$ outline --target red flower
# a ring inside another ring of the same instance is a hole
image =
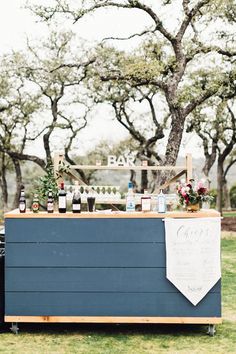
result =
[[[185,203],[188,204],[189,202],[189,197],[187,195],[185,198]]]
[[[207,189],[208,188],[202,187],[198,189],[198,193],[199,195],[203,195],[206,194],[207,190]]]

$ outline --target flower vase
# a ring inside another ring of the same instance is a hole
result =
[[[196,212],[200,210],[200,206],[199,203],[195,203],[197,204],[188,204],[187,207],[187,211],[190,212]]]
[[[203,200],[201,209],[207,209],[205,210],[210,209],[210,202],[206,201],[204,201]]]

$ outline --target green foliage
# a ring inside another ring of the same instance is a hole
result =
[[[218,16],[225,21],[227,20],[230,24],[234,24],[236,21],[236,5],[235,0],[214,0],[211,6],[215,15]]]
[[[58,197],[58,189],[57,180],[54,175],[54,173],[53,166],[47,166],[45,175],[39,178],[39,179],[36,183],[36,189],[35,189],[39,196],[40,203],[43,205],[45,205],[47,198],[49,189],[50,190],[52,190],[53,197],[56,201]]]
[[[210,195],[214,198],[213,199],[210,204],[211,208],[215,209],[216,207],[217,192],[217,190],[215,189],[211,189],[210,191]]]
[[[232,208],[236,208],[236,185],[233,185],[230,190],[230,198],[231,206]]]

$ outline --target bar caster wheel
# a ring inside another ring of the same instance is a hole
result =
[[[17,321],[15,324],[13,321],[12,326],[11,328],[10,326],[10,330],[15,334],[18,334],[19,330],[19,329]]]
[[[214,336],[216,332],[216,330],[215,325],[211,324],[209,324],[207,334],[210,336]]]

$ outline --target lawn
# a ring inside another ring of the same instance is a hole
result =
[[[119,353],[132,354],[183,353],[236,353],[236,233],[225,233],[222,234],[222,265],[223,275],[222,282],[223,304],[223,324],[217,326],[217,332],[215,336],[211,337],[206,335],[207,326],[191,325],[100,325],[90,325],[86,324],[80,325],[59,324],[55,325],[29,324],[20,324],[20,335],[14,335],[8,331],[9,325],[1,327],[0,340],[0,353],[35,354],[47,353],[64,354],[76,353],[91,354],[114,354]]]
[[[223,213],[223,217],[236,217],[236,211],[224,211]]]

